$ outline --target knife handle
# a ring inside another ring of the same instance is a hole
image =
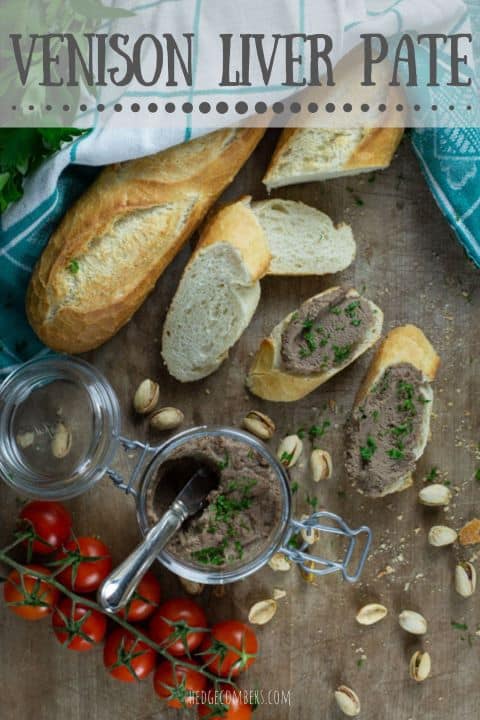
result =
[[[165,546],[187,517],[188,513],[184,504],[177,500],[170,507],[159,522],[151,528],[144,540],[103,582],[98,591],[98,602],[106,612],[114,613],[126,606],[139,582],[158,554]]]

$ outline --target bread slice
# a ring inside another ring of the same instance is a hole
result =
[[[274,188],[295,184],[327,180],[339,177],[380,170],[389,166],[403,134],[403,128],[378,127],[377,128],[284,128],[266,174],[263,180],[269,191]]]
[[[272,258],[267,275],[321,275],[343,271],[354,261],[356,246],[350,226],[343,224],[335,227],[331,219],[324,213],[303,203],[289,200],[277,199],[252,203],[252,209],[265,232],[269,243]]]
[[[281,355],[282,337],[283,332],[294,315],[293,311],[273,329],[270,336],[262,340],[247,377],[247,386],[252,393],[263,399],[273,401],[291,402],[303,398],[353,362],[361,355],[374,345],[381,335],[383,320],[383,313],[374,303],[362,298],[368,304],[374,319],[372,326],[366,329],[364,338],[345,361],[326,371],[313,373],[307,376],[289,372],[284,368]],[[340,288],[333,287],[309,299],[310,303],[318,298],[323,298],[327,300],[334,297]],[[359,293],[354,289],[349,289],[346,296],[354,300],[360,297]]]
[[[209,375],[219,367],[250,322],[260,299],[260,279],[267,271],[270,261],[270,252],[264,232],[250,208],[250,198],[246,198],[225,207],[212,217],[203,232],[196,250],[186,267],[168,312],[164,326],[162,344],[162,354],[170,374],[182,382],[194,381]]]
[[[27,294],[26,312],[33,329],[45,344],[56,350],[75,353],[88,351],[104,343],[126,323],[152,290],[161,274],[202,220],[217,198],[238,172],[264,134],[264,129],[230,128],[217,131],[157,154],[107,167],[79,200],[69,210],[50,239],[34,271]]]
[[[370,392],[384,375],[385,371],[394,366],[402,364],[411,365],[421,373],[426,383],[423,392],[426,401],[418,441],[414,449],[415,463],[419,460],[423,453],[428,442],[430,431],[430,424],[433,402],[433,391],[429,383],[435,379],[440,363],[440,359],[432,345],[421,330],[413,324],[397,327],[390,331],[381,344],[374,357],[357,394],[354,405],[354,410],[362,405]],[[413,475],[411,471],[389,482],[390,477],[385,479],[385,486],[381,493],[375,493],[375,496],[380,497],[403,490],[411,486],[413,482]],[[355,484],[357,478],[351,478]],[[357,487],[360,493],[363,490]]]

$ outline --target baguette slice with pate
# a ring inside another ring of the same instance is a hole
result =
[[[377,127],[379,128],[287,128],[283,131],[263,181],[269,191],[274,188],[301,183],[320,181],[384,169],[389,166],[403,134],[403,128]]]
[[[163,330],[162,354],[170,375],[183,382],[195,381],[207,376],[216,370],[227,357],[229,349],[235,344],[251,321],[260,299],[260,279],[267,271],[271,257],[267,240],[261,226],[250,208],[250,197],[220,209],[209,221],[203,231],[196,249],[185,269],[167,314]]]
[[[433,398],[433,391],[430,383],[434,380],[440,363],[440,359],[429,341],[420,329],[412,325],[406,325],[392,330],[386,337],[377,351],[357,395],[353,409],[347,424],[346,470],[358,491],[368,496],[379,497],[403,490],[412,485],[415,466],[425,449],[429,437]]]
[[[274,328],[270,336],[262,341],[247,377],[247,385],[252,393],[266,400],[290,402],[303,398],[353,362],[378,340],[382,332],[383,313],[374,303],[360,296],[357,290],[333,287],[309,299],[296,311],[291,313]]]

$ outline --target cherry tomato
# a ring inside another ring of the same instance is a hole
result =
[[[56,557],[59,562],[68,558],[72,558],[72,564],[65,568],[58,576],[59,581],[67,587],[81,593],[89,593],[96,590],[111,571],[112,563],[110,552],[106,545],[97,538],[86,536],[72,540],[66,544]]]
[[[33,621],[42,619],[51,613],[59,597],[58,590],[45,581],[28,574],[23,574],[23,583],[18,570],[12,570],[4,584],[4,598],[11,611],[24,619]],[[40,565],[26,565],[26,568],[48,575],[52,574],[50,570]]]
[[[33,539],[27,539],[25,542],[35,554],[49,554],[57,550],[70,538],[72,526],[72,519],[70,514],[62,504],[52,501],[33,501],[26,504],[21,511],[19,517],[20,522],[33,530],[37,537]]]
[[[168,706],[174,708],[190,707],[198,703],[198,694],[206,690],[207,684],[207,678],[199,672],[191,668],[177,665],[175,671],[170,661],[164,660],[156,669],[153,681],[155,691],[159,697],[167,699]]]
[[[154,650],[144,643],[136,639],[132,633],[122,628],[116,628],[107,638],[104,648],[104,666],[113,677],[124,682],[131,682],[144,679],[152,672],[155,666],[156,654]]]
[[[125,610],[119,612],[120,617],[125,617],[125,612],[127,621],[132,623],[144,621],[154,613],[160,602],[161,596],[161,589],[160,584],[155,575],[149,571],[142,578]]]
[[[79,651],[89,650],[102,641],[106,633],[107,623],[106,617],[98,611],[78,603],[74,603],[68,598],[63,598],[55,609],[52,618],[52,623],[55,634],[60,643],[65,644],[70,650]]]
[[[221,677],[236,677],[254,663],[256,654],[258,650],[258,642],[254,631],[248,626],[238,621],[232,620],[218,623],[212,627],[210,634],[203,639],[202,648],[204,661],[213,672]]]
[[[208,718],[208,720],[251,720],[253,713],[252,705],[244,702],[240,692],[228,686],[220,686],[220,691],[209,690],[207,696],[207,703],[199,705],[198,712],[199,718]]]
[[[149,625],[149,634],[153,641],[164,646],[173,656],[181,656],[189,653],[197,649],[201,643],[205,634],[202,630],[207,628],[207,621],[204,611],[193,600],[186,598],[177,598],[162,603],[151,619]],[[190,633],[189,628],[200,628]]]

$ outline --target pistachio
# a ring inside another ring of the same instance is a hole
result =
[[[276,600],[283,599],[287,594],[285,590],[283,589],[278,588],[274,588],[273,591],[273,599]]]
[[[196,582],[183,578],[179,578],[181,584],[187,593],[191,595],[197,595],[201,594],[205,586],[203,584]]]
[[[450,502],[452,494],[450,490],[444,485],[436,483],[425,486],[420,491],[418,496],[419,502],[425,505],[433,507],[442,506],[447,506]]]
[[[455,589],[460,596],[464,598],[468,598],[472,596],[476,588],[476,571],[473,565],[469,562],[460,562],[455,569]]]
[[[331,478],[332,473],[332,460],[330,455],[327,451],[320,449],[314,449],[311,454],[310,459],[310,464],[313,482],[317,482]]]
[[[248,615],[248,619],[251,624],[263,625],[269,622],[275,614],[277,609],[277,602],[273,599],[268,599],[256,603],[251,607]]]
[[[388,612],[386,607],[377,603],[371,603],[364,606],[357,612],[356,619],[359,624],[368,626],[376,623],[385,618]]]
[[[32,446],[34,442],[35,438],[35,434],[32,432],[26,432],[17,434],[16,439],[18,445],[23,449],[25,449]]]
[[[140,414],[147,414],[153,411],[158,403],[159,395],[159,384],[149,379],[145,379],[139,385],[135,393],[133,402],[135,411]]]
[[[360,701],[356,693],[352,689],[347,687],[348,686],[340,685],[335,692],[335,700],[340,710],[349,717],[355,717],[359,715],[360,711]]]
[[[408,633],[416,635],[424,635],[427,631],[427,623],[424,617],[420,613],[409,610],[404,610],[399,615],[399,625]]]
[[[276,571],[285,572],[290,570],[292,566],[291,561],[282,553],[278,552],[273,555],[268,562],[268,564],[272,570]]]
[[[164,407],[154,412],[150,417],[149,423],[151,428],[158,431],[163,431],[175,429],[183,423],[184,419],[184,415],[182,411],[173,407]]]
[[[303,451],[303,441],[296,435],[290,435],[285,437],[284,437],[279,446],[277,452],[277,457],[285,468],[291,468],[296,464]]]
[[[457,539],[457,532],[453,529],[447,526],[436,525],[438,526],[432,526],[428,534],[428,540],[429,544],[435,547],[441,547],[453,544]]]
[[[410,677],[417,682],[422,682],[430,675],[431,669],[431,659],[428,652],[417,651],[412,655],[409,666]]]
[[[248,431],[263,440],[270,440],[276,429],[275,423],[266,415],[258,411],[253,410],[248,413],[243,420],[243,427]]]
[[[59,422],[55,427],[53,436],[51,442],[51,449],[52,453],[55,458],[61,459],[67,456],[71,450],[72,438],[71,434],[63,423]]]
[[[305,542],[309,545],[313,545],[320,537],[320,530],[310,527],[303,527],[300,533],[303,540]],[[301,521],[303,522],[309,519],[310,515],[304,514],[301,517]]]

